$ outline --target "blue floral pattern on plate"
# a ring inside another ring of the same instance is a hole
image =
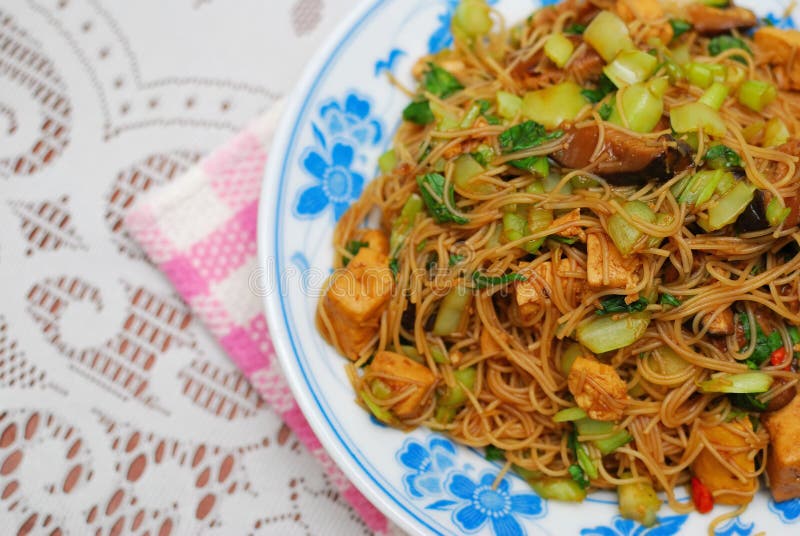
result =
[[[294,205],[294,214],[301,219],[312,219],[321,215],[328,207],[332,207],[337,222],[353,202],[361,196],[365,182],[364,174],[358,168],[364,158],[360,150],[365,147],[378,145],[383,135],[381,123],[371,116],[371,101],[351,91],[341,101],[331,100],[321,106],[318,121],[311,123],[316,145],[306,148],[300,160],[303,171],[315,179],[315,183],[300,190]]]
[[[533,493],[512,492],[510,479],[505,477],[495,484],[498,474],[497,470],[486,471],[476,478],[469,476],[475,469],[469,464],[458,465],[455,445],[450,440],[432,433],[424,443],[414,439],[407,439],[395,457],[406,470],[402,480],[407,494],[414,499],[434,499],[424,507],[429,510],[440,511],[452,511],[452,521],[464,533],[474,533],[488,525],[496,536],[522,536],[527,532],[516,517],[535,518],[545,516],[547,503]]]
[[[646,527],[632,520],[623,518],[620,516],[615,516],[610,526],[600,526],[581,530],[581,536],[670,536],[679,534],[681,529],[688,517],[687,515],[679,515],[675,516],[658,517],[658,524],[651,527]]]
[[[784,14],[779,14],[769,13],[764,19],[767,23],[772,25],[778,28],[787,29],[794,29],[797,27],[793,18]]]
[[[792,524],[800,521],[800,498],[797,498],[782,502],[776,502],[770,498],[768,505],[769,509],[779,517],[785,524]]]
[[[744,523],[739,516],[726,522],[715,530],[715,536],[752,536],[755,527],[755,523]]]

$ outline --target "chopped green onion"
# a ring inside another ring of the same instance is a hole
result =
[[[488,276],[475,272],[472,278],[476,288],[481,289],[497,286],[504,286],[513,282],[524,281],[528,280],[523,275],[516,273],[505,274],[502,276]]]
[[[453,334],[459,330],[472,298],[472,294],[467,286],[460,282],[451,288],[447,295],[443,299],[437,313],[432,333],[437,336],[447,336]]]
[[[455,206],[454,193],[454,189],[452,185],[448,188],[447,194],[444,193],[446,179],[440,173],[429,173],[429,174],[418,176],[417,181],[422,197],[430,213],[438,223],[446,223],[450,222],[463,225],[469,223],[468,219],[453,212],[450,207]],[[448,202],[449,203],[445,203],[445,195]]]
[[[583,35],[586,42],[595,49],[606,62],[612,61],[620,51],[636,48],[631,38],[627,24],[620,17],[609,11],[601,11],[586,28]]]
[[[506,461],[505,451],[493,445],[487,445],[485,448],[485,459],[488,461]]]
[[[750,393],[754,394],[767,392],[772,384],[773,378],[769,375],[762,372],[748,372],[739,374],[724,374],[700,383],[701,391],[705,393],[730,393],[745,394]]]
[[[613,61],[604,68],[603,73],[619,88],[623,88],[632,84],[641,82],[649,78],[656,68],[658,63],[657,58],[645,52],[634,49],[634,50],[622,50]]]
[[[765,107],[773,102],[777,97],[777,90],[776,86],[768,82],[760,80],[747,80],[740,86],[738,96],[740,103],[757,112],[761,112]]]
[[[682,302],[672,295],[667,293],[663,293],[660,298],[659,303],[663,305],[668,305],[674,307],[679,307]]]
[[[584,445],[578,444],[576,451],[577,460],[579,465],[589,479],[598,479],[599,473],[597,468],[591,459]]]
[[[726,85],[719,82],[714,82],[706,91],[703,96],[699,100],[699,102],[707,105],[715,110],[720,110],[731,89]]]
[[[568,471],[573,480],[581,489],[585,489],[589,487],[590,483],[582,467],[578,464],[572,464],[568,469]]]
[[[557,67],[562,68],[567,64],[573,53],[575,48],[571,40],[560,33],[552,33],[545,42],[544,50],[545,54]]]
[[[650,314],[646,312],[628,314],[620,318],[613,316],[599,316],[581,324],[577,329],[577,337],[580,343],[596,354],[607,352],[631,345],[644,335],[650,322]]]
[[[426,125],[434,122],[436,118],[431,110],[430,103],[426,98],[425,100],[417,101],[410,103],[403,111],[403,119],[410,122],[420,125]]]
[[[522,112],[524,116],[542,124],[545,128],[555,129],[564,122],[574,120],[587,104],[587,102],[582,93],[582,88],[574,82],[567,81],[536,91],[526,93],[523,99]]]
[[[567,422],[574,421],[586,418],[587,416],[584,410],[578,407],[570,407],[572,408],[567,408],[556,413],[553,417],[553,421],[557,423]]]
[[[382,407],[373,401],[365,391],[361,391],[359,394],[361,399],[370,411],[378,420],[388,424],[392,424],[394,420],[393,416],[390,411]]]
[[[581,24],[573,23],[564,29],[565,34],[577,35],[581,35],[586,31],[586,26]]]
[[[498,91],[496,97],[498,109],[498,113],[503,117],[507,119],[512,119],[517,116],[522,105],[522,98],[519,97],[511,93],[503,91]]]
[[[708,48],[709,52],[712,56],[716,56],[729,49],[740,49],[752,55],[752,52],[747,45],[742,39],[729,35],[724,34],[712,38],[709,43]],[[735,55],[731,57],[736,61],[746,64],[746,60],[740,55]]]

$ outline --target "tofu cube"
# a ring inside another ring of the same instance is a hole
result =
[[[725,309],[712,320],[710,315],[704,317],[703,320],[704,324],[708,326],[708,333],[715,335],[730,335],[734,334],[735,330],[734,315],[732,309]]]
[[[692,470],[696,477],[712,492],[716,503],[730,505],[742,505],[750,502],[757,486],[756,478],[749,478],[744,482],[740,480],[716,458],[714,454],[705,448],[692,463]],[[743,418],[727,424],[703,428],[703,432],[710,443],[715,446],[715,451],[728,462],[746,472],[753,472],[755,468],[755,460],[748,455],[751,449],[746,437],[731,430],[731,427],[742,432],[752,433],[753,429],[752,424],[749,419]],[[725,493],[721,490],[729,490],[745,492],[744,494]]]
[[[429,368],[412,360],[404,355],[386,351],[382,351],[377,353],[368,369],[370,373],[380,376],[382,381],[390,388],[393,394],[397,394],[413,386],[410,394],[390,408],[394,414],[401,418],[412,418],[420,414],[425,408],[428,401],[432,395],[436,380],[434,375]]]
[[[367,243],[369,248],[382,254],[388,256],[389,254],[389,240],[385,233],[379,230],[373,229],[366,229],[359,234],[357,239],[358,241]]]
[[[635,287],[639,283],[638,269],[641,264],[637,256],[624,257],[616,247],[611,239],[605,233],[592,233],[587,238],[587,278],[589,286],[593,288],[608,287],[626,289]]]
[[[578,222],[581,216],[579,207],[562,216],[554,220],[549,227],[554,229],[570,223]],[[586,234],[583,228],[578,225],[573,225],[556,233],[559,236],[566,238],[577,238],[582,242],[586,240]]]
[[[759,63],[767,63],[773,65],[779,74],[778,80],[782,89],[790,89],[795,90],[800,89],[800,62],[796,60],[797,53],[800,48],[800,32],[793,30],[786,30],[769,26],[765,26],[758,29],[754,35],[756,47],[756,58]]]
[[[766,470],[768,477],[770,490],[775,501],[780,502],[800,497],[800,395],[796,395],[791,402],[778,411],[764,415],[762,419],[770,437],[770,443]]]
[[[613,367],[595,360],[580,356],[575,359],[568,375],[568,386],[578,406],[585,411],[590,418],[603,421],[618,421],[622,416],[629,399],[626,384]]]

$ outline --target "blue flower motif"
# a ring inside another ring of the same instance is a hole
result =
[[[777,15],[773,13],[770,13],[763,19],[768,23],[778,28],[787,29],[795,29],[796,25],[793,17],[789,14],[781,15]]]
[[[739,517],[735,518],[730,520],[715,530],[715,536],[750,536],[753,532],[755,525],[754,523],[745,524]]]
[[[770,510],[779,516],[782,521],[787,524],[792,524],[800,521],[800,498],[797,498],[778,503],[771,499],[769,501],[768,505]]]
[[[344,143],[336,142],[332,148],[329,154],[322,154],[316,149],[307,149],[301,159],[303,168],[316,179],[317,183],[304,189],[299,193],[295,207],[295,213],[297,217],[305,219],[314,218],[329,206],[333,205],[335,220],[339,220],[351,203],[361,195],[365,181],[363,176],[350,168],[353,163],[355,152],[353,147]]]
[[[446,6],[446,10],[438,16],[439,25],[429,39],[428,44],[429,53],[433,54],[442,50],[452,45],[453,41],[451,30],[451,23],[456,8],[461,0],[445,0]],[[489,0],[486,2],[490,5],[496,4],[498,0]],[[547,2],[551,3],[555,3],[560,0],[546,0],[543,4],[547,5]]]
[[[323,105],[320,110],[320,116],[324,125],[324,131],[330,139],[343,138],[354,141],[360,144],[377,144],[383,135],[380,123],[370,117],[371,107],[369,100],[361,97],[355,93],[349,93],[342,103],[334,100]],[[317,134],[322,146],[325,147],[325,138]]]
[[[432,435],[428,440],[427,447],[414,439],[407,440],[402,448],[397,454],[397,458],[401,465],[411,470],[404,476],[403,480],[406,490],[411,496],[420,498],[426,495],[436,495],[442,492],[442,485],[447,472],[454,467],[455,447],[451,441]]]
[[[581,530],[581,536],[671,536],[679,533],[681,528],[687,519],[688,515],[677,515],[679,516],[657,517],[658,523],[652,527],[646,527],[631,520],[616,516],[613,521],[611,526],[600,526]]]
[[[496,536],[518,536],[526,534],[524,527],[518,522],[515,516],[538,517],[544,514],[545,509],[542,501],[537,495],[528,493],[512,494],[508,480],[504,478],[495,488],[493,486],[497,476],[497,472],[487,472],[482,475],[477,483],[463,473],[456,473],[451,476],[446,484],[447,491],[463,501],[460,507],[456,508],[451,516],[453,521],[463,532],[472,533],[478,531],[489,521],[493,532]]]

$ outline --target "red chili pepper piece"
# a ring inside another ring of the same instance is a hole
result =
[[[711,492],[706,485],[701,482],[697,477],[692,477],[691,484],[693,502],[697,511],[704,514],[709,512],[713,509],[714,503],[713,497]]]
[[[785,360],[786,356],[786,349],[782,346],[773,352],[770,357],[770,362],[772,366],[777,366],[781,364]]]

